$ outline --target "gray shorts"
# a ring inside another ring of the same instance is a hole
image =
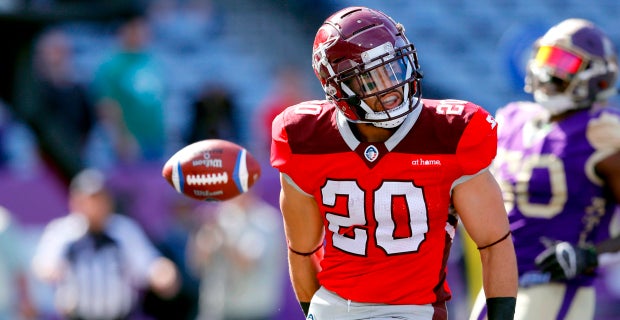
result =
[[[366,303],[359,303],[344,299],[332,292],[322,287],[313,295],[307,319],[310,320],[360,320],[364,319],[383,320],[392,320],[396,319],[409,320],[447,320],[447,313],[445,303],[421,305],[397,305]]]

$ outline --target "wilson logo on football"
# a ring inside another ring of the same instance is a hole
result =
[[[225,193],[221,190],[218,190],[213,192],[207,191],[198,190],[194,190],[193,193],[194,195],[204,197],[210,197],[223,195]]]
[[[204,159],[200,159],[192,161],[192,165],[195,166],[201,166],[218,168],[222,168],[223,164],[222,159],[211,159],[211,155],[208,151],[203,154]]]

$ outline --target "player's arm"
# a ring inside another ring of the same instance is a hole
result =
[[[607,194],[611,200],[615,201],[616,205],[620,207],[620,136],[611,133],[620,132],[620,124],[618,124],[619,117],[610,116],[608,117],[600,117],[597,122],[591,122],[588,127],[588,135],[592,140],[596,141],[595,145],[599,147],[603,151],[608,150],[608,155],[596,163],[595,168],[595,172],[604,182]],[[612,253],[620,251],[620,236],[603,242],[596,245],[597,254]]]
[[[620,151],[618,151],[607,157],[598,163],[595,168],[597,173],[605,182],[605,184],[611,196],[615,201],[618,206],[620,206]],[[606,253],[614,253],[620,251],[620,235],[600,243],[596,244],[596,251],[599,255]]]
[[[283,216],[285,233],[289,248],[288,256],[290,276],[292,285],[297,298],[300,303],[309,303],[313,295],[319,288],[317,274],[320,268],[319,264],[322,256],[322,244],[324,235],[323,222],[316,202],[313,198],[297,188],[287,176],[281,174],[280,178],[282,187],[280,197],[280,205]]]
[[[53,283],[60,281],[65,275],[66,262],[64,258],[67,243],[71,237],[71,227],[77,227],[66,222],[68,217],[63,217],[52,221],[46,226],[40,239],[36,247],[34,255],[32,259],[32,270],[34,275],[41,281]]]
[[[602,177],[606,185],[617,205],[620,205],[620,150],[599,162],[596,167],[597,174]],[[599,254],[603,253],[620,251],[620,236],[601,243],[596,246],[597,251]]]
[[[487,300],[487,306],[489,310],[489,319],[513,319],[518,283],[517,263],[513,243],[509,231],[509,225],[499,186],[494,178],[488,170],[484,171],[455,187],[453,191],[453,202],[456,209],[466,230],[479,249],[482,266],[483,287]]]

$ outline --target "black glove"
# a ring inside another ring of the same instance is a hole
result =
[[[541,271],[551,274],[551,280],[567,280],[572,279],[581,274],[592,274],[598,265],[598,260],[596,251],[593,246],[575,246],[567,242],[557,242],[552,244],[535,258],[535,262],[537,266]]]

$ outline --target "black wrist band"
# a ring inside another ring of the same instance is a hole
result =
[[[299,302],[299,303],[304,314],[304,317],[307,317],[308,315],[309,308],[310,306],[310,302]]]
[[[487,308],[488,312],[488,320],[513,320],[515,311],[516,301],[516,297],[495,297],[486,299]]]

